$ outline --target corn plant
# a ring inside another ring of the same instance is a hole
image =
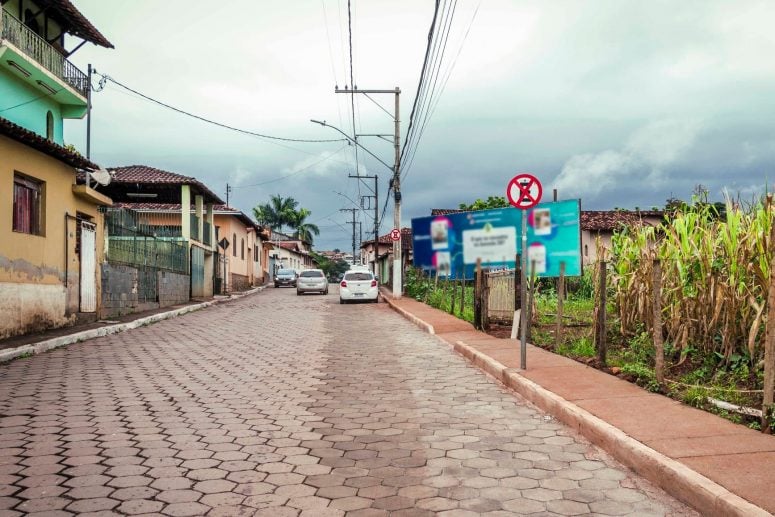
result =
[[[680,209],[666,222],[655,228],[646,226],[631,227],[615,234],[610,255],[612,266],[611,280],[618,313],[621,334],[625,337],[634,336],[643,325],[651,323],[653,301],[651,285],[654,258],[662,260],[662,286],[661,301],[663,320],[663,334],[682,362],[689,347],[710,354],[718,353],[727,363],[734,353],[745,355],[754,365],[761,354],[765,313],[765,301],[770,276],[769,265],[774,251],[769,237],[775,214],[772,197],[768,195],[762,202],[743,207],[727,200],[725,218],[720,218],[714,206],[707,203],[698,203]]]

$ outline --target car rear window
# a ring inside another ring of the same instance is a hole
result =
[[[300,275],[300,277],[307,278],[313,277],[314,278],[319,277],[323,277],[324,276],[322,271],[303,271]]]
[[[278,271],[279,276],[280,275],[295,275],[295,270],[289,269],[282,269]]]
[[[344,279],[345,280],[357,281],[361,281],[372,280],[372,274],[368,272],[354,272],[352,273],[346,273]]]

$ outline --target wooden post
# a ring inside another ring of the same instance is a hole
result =
[[[474,296],[473,300],[474,304],[474,328],[481,331],[481,299],[482,277],[481,260],[479,257],[476,262],[475,277]]]
[[[660,260],[656,259],[653,263],[652,287],[653,291],[653,338],[655,349],[655,374],[657,383],[661,386],[664,381],[664,348],[662,332],[662,318],[661,295],[661,275],[662,273]]]
[[[460,303],[461,311],[461,318],[463,315],[465,310],[466,304],[465,298],[466,290],[466,284],[465,271],[464,269],[461,284],[461,299]]]
[[[767,302],[768,317],[766,326],[765,335],[764,372],[762,418],[762,432],[768,434],[772,434],[775,423],[775,406],[774,402],[775,380],[775,254],[774,252],[770,265],[770,281]],[[772,250],[775,245],[775,225],[772,226],[770,237],[770,249]]]
[[[563,316],[563,308],[565,284],[565,262],[561,261],[558,281],[557,300],[557,318],[555,332],[555,347],[559,347],[562,342]]]
[[[452,290],[451,295],[452,297],[450,310],[450,314],[454,315],[455,313],[456,298],[457,292],[457,286],[458,280],[457,278],[453,281],[452,286]]]
[[[530,276],[530,279],[528,283],[529,290],[524,315],[527,319],[527,336],[528,342],[532,341],[532,320],[534,305],[534,301],[536,285],[536,264],[535,260],[531,260],[529,272]]]
[[[595,344],[599,362],[602,366],[606,366],[607,353],[606,332],[606,263],[603,259],[598,261],[599,275],[599,292],[596,310],[596,323]]]

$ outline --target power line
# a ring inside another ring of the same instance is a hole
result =
[[[239,188],[244,188],[260,186],[279,181],[296,175],[306,170],[332,158],[334,156],[343,150],[348,145],[346,144],[340,148],[336,151],[321,159],[311,164],[291,173],[269,180],[260,183],[244,185],[235,185]]]
[[[351,89],[355,89],[353,65],[352,25],[351,0],[348,0],[347,4],[348,10],[348,30],[349,52],[350,78],[350,83]],[[354,93],[351,93],[351,103],[352,119],[353,139],[357,140],[355,118],[355,108]],[[358,149],[355,145],[355,171],[358,175]]]
[[[292,142],[315,143],[340,142],[345,141],[341,139],[298,139],[272,136],[242,129],[215,121],[192,113],[170,105],[144,94],[125,85],[106,74],[100,74],[103,78],[112,82],[118,86],[156,104],[179,113],[199,120],[220,127],[244,134],[261,138],[272,140]]]
[[[65,88],[60,88],[60,89],[41,95],[24,102],[6,108],[0,109],[0,112],[10,111],[10,110],[30,104],[49,97],[55,95],[63,90]]]

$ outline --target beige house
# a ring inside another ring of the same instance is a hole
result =
[[[624,227],[629,226],[641,225],[656,226],[664,220],[664,212],[655,210],[647,211],[613,210],[615,211],[582,211],[580,215],[581,235],[581,249],[582,265],[587,266],[596,262],[598,241],[601,247],[605,249],[611,249],[611,242],[614,233]]]
[[[269,240],[269,232],[240,211],[225,205],[215,205],[214,210],[214,221],[217,238],[223,259],[215,266],[223,270],[216,273],[216,277],[225,278],[226,282],[220,292],[239,291],[263,284],[265,280],[265,271],[266,254],[264,249],[263,242]]]

